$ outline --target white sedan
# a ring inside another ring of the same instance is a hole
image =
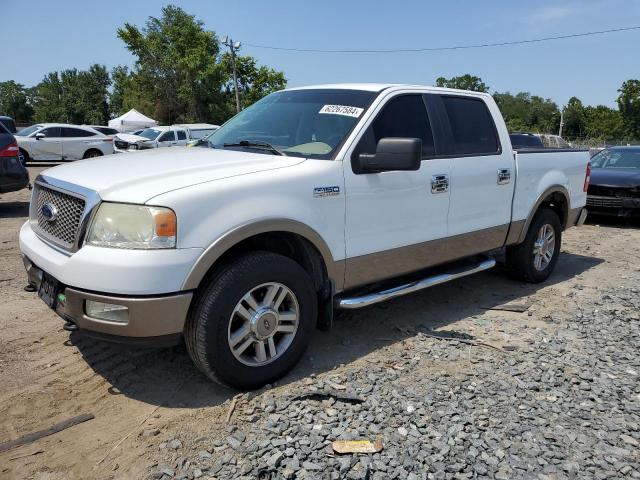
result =
[[[16,133],[15,136],[24,162],[31,161],[53,161],[85,159],[114,153],[113,139],[91,127],[51,123],[34,124]]]

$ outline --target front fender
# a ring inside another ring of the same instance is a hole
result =
[[[185,279],[183,290],[196,289],[208,271],[223,254],[242,241],[259,234],[275,232],[283,232],[297,234],[309,241],[321,253],[329,277],[339,290],[341,289],[344,276],[344,261],[335,261],[327,244],[318,232],[306,225],[298,221],[284,218],[266,218],[248,223],[233,229],[220,236],[202,253]]]

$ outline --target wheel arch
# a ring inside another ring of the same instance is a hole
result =
[[[84,152],[82,158],[86,160],[87,156],[90,152],[94,151],[99,153],[99,156],[104,156],[105,154],[100,148],[94,147],[90,147]]]
[[[522,227],[518,235],[513,243],[518,244],[523,242],[530,225],[535,215],[540,208],[549,208],[557,213],[563,230],[567,228],[570,206],[570,196],[568,191],[563,185],[555,185],[546,189],[538,198],[527,217],[523,222]]]
[[[344,278],[344,261],[335,261],[327,244],[317,231],[309,226],[295,220],[274,218],[262,220],[242,225],[222,235],[205,250],[187,276],[183,284],[183,290],[195,290],[211,270],[226,260],[246,251],[260,249],[280,253],[293,259],[300,263],[311,276],[318,291],[324,287],[323,281],[326,277],[331,283],[330,287],[334,292],[342,289]]]

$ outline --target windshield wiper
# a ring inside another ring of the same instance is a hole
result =
[[[224,143],[223,146],[226,147],[235,147],[239,146],[242,147],[257,148],[271,151],[273,153],[283,156],[287,156],[286,153],[274,146],[266,142],[253,141],[245,140],[241,140],[234,143]]]

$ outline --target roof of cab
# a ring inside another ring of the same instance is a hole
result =
[[[360,90],[378,92],[390,87],[399,86],[398,84],[369,83],[368,83],[338,83],[334,84],[321,84],[289,88],[285,90],[324,89],[337,89]]]
[[[334,84],[322,84],[288,88],[284,90],[326,89],[360,90],[374,92],[380,92],[386,89],[399,87],[404,88],[414,88],[427,89],[435,91],[454,93],[458,92],[468,94],[472,94],[486,96],[491,96],[488,93],[464,90],[426,85],[408,84],[382,83],[338,83]]]

